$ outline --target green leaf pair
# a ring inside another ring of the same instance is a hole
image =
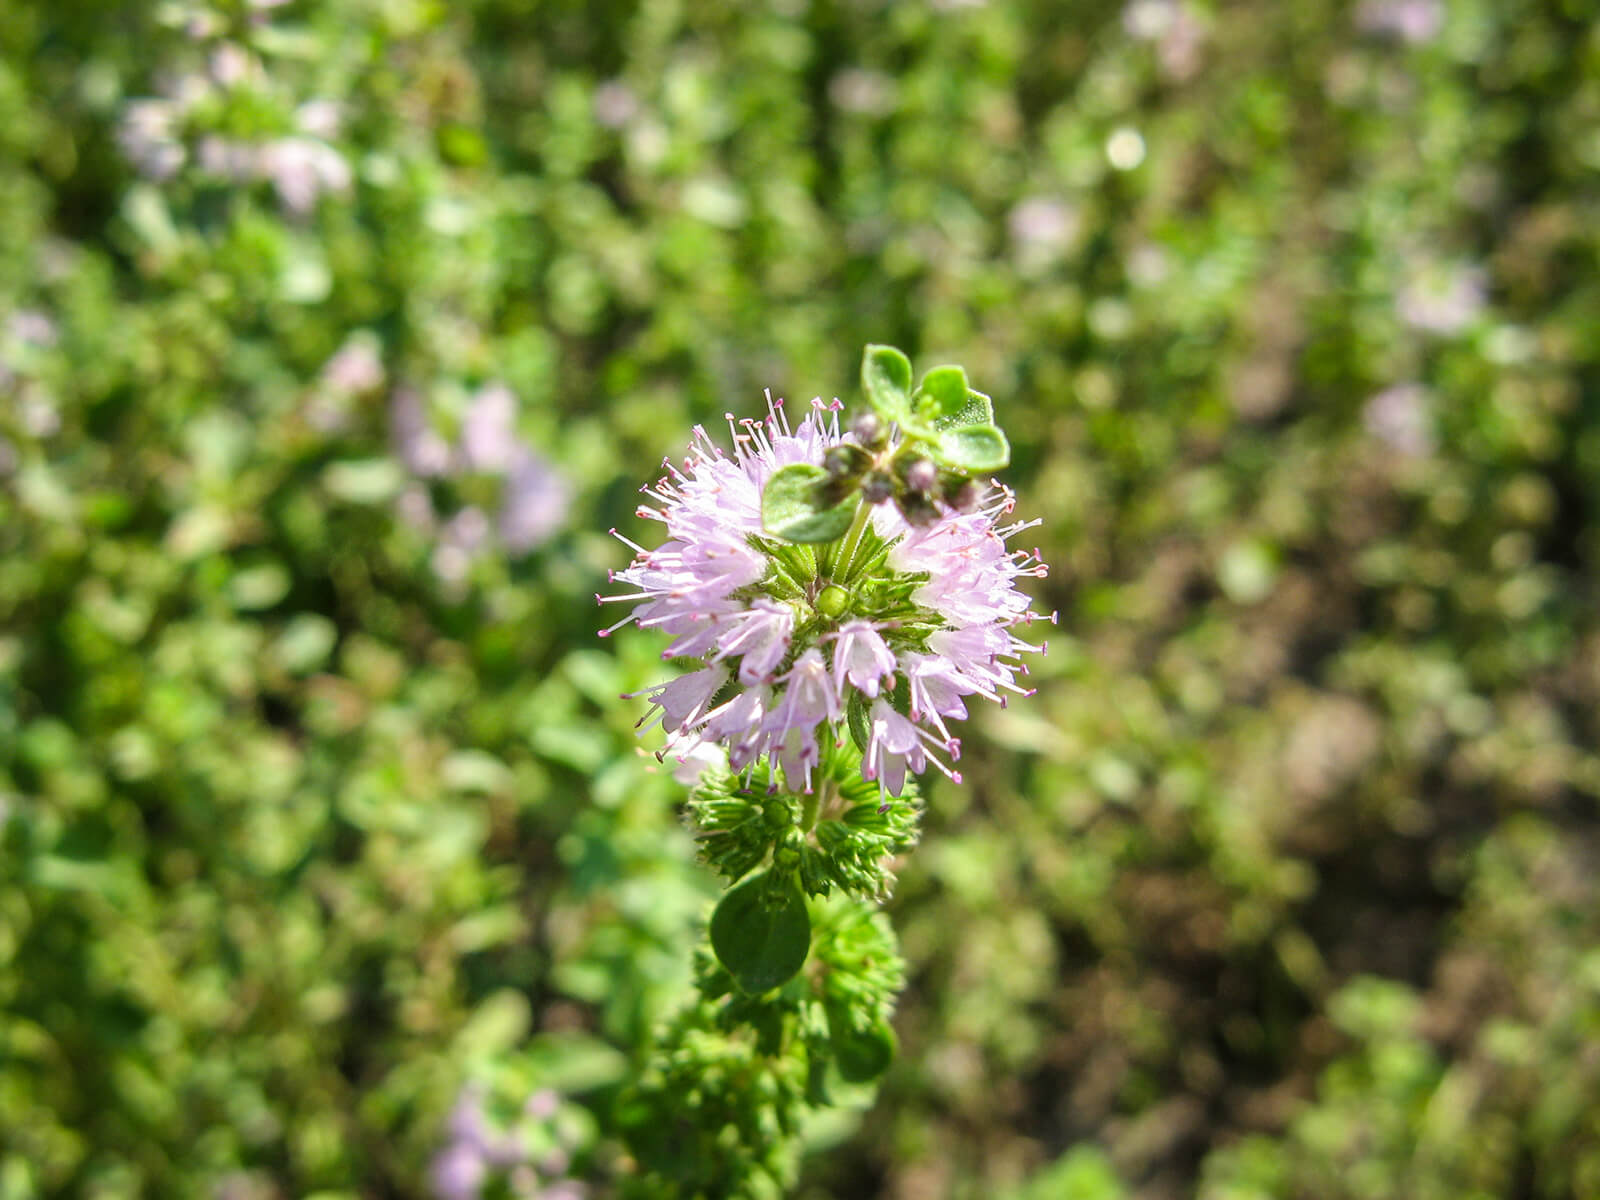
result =
[[[925,443],[929,453],[942,467],[963,472],[995,471],[1009,464],[1010,447],[1002,431],[995,425],[991,397],[970,388],[964,368],[951,364],[930,369],[913,391],[911,361],[893,346],[869,344],[864,353],[861,374],[863,390],[872,409],[884,421],[896,423],[907,438]]]

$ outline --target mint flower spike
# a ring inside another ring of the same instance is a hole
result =
[[[610,577],[632,590],[597,600],[637,606],[601,636],[632,622],[672,637],[662,658],[698,661],[697,669],[640,693],[652,704],[641,726],[660,721],[677,761],[703,760],[708,745],[722,748],[732,769],[747,775],[764,762],[776,791],[779,770],[789,791],[810,794],[825,744],[852,736],[862,754],[861,775],[898,797],[909,775],[934,767],[953,779],[961,745],[946,722],[966,718],[969,695],[1003,703],[1008,693],[1025,694],[1023,655],[1047,648],[1023,641],[1014,630],[1036,617],[1016,582],[1047,573],[1036,551],[1009,550],[1007,541],[1040,522],[1005,522],[1015,506],[1010,489],[955,473],[895,425],[859,420],[842,433],[838,403],[817,401],[795,427],[768,392],[768,414],[761,421],[729,418],[731,453],[696,426],[686,460],[644,491],[638,515],[667,526],[663,544],[649,550],[611,531],[636,553],[629,566]],[[774,532],[770,483],[805,475],[811,513],[833,531],[823,540],[813,524],[799,542]],[[855,471],[866,462],[900,474],[896,504],[875,504],[835,470]],[[953,390],[960,368],[937,368],[936,386]]]

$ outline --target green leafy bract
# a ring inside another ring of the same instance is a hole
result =
[[[915,393],[913,406],[918,422],[936,430],[949,422],[972,423],[983,418],[973,415],[972,398],[982,396],[970,389],[964,368],[954,365],[946,365],[933,368],[926,372]]]
[[[931,446],[932,455],[942,466],[968,473],[993,471],[1004,467],[1009,463],[1010,451],[1009,444],[1002,431],[997,426],[991,424],[962,426],[941,432]]]
[[[785,466],[774,473],[765,486],[762,498],[762,517],[764,529],[768,534],[798,543],[826,543],[841,537],[849,527],[856,511],[858,496],[852,495],[829,506],[822,488],[829,478],[823,469],[814,465],[801,463]]]
[[[885,421],[903,423],[911,410],[911,395],[912,369],[908,358],[898,349],[888,345],[868,344],[864,352],[861,371],[862,388],[872,409]]]

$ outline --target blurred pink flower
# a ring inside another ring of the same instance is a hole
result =
[[[1432,453],[1434,446],[1430,399],[1427,389],[1416,383],[1405,383],[1392,386],[1372,395],[1363,409],[1363,424],[1369,433],[1400,454],[1410,457],[1424,457]]]
[[[461,454],[466,470],[499,473],[510,468],[519,450],[515,437],[516,396],[504,383],[495,382],[482,387],[469,403],[461,423]]]
[[[1402,321],[1416,329],[1445,336],[1456,334],[1472,324],[1486,307],[1486,273],[1477,266],[1436,263],[1419,263],[1412,268],[1397,297],[1396,308]]]
[[[548,540],[564,523],[571,500],[571,487],[563,476],[543,458],[528,448],[520,447],[514,456],[505,484],[498,524],[500,538],[506,549],[513,554],[525,553]]]
[[[1356,25],[1362,32],[1391,36],[1406,43],[1414,45],[1432,41],[1442,30],[1446,13],[1442,0],[1363,0],[1356,12]]]

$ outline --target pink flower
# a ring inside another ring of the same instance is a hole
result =
[[[764,753],[771,740],[763,725],[771,694],[770,687],[759,686],[739,693],[732,699],[715,710],[705,719],[704,737],[726,745],[730,764],[736,771],[745,769]]]
[[[1406,279],[1397,296],[1396,306],[1399,317],[1406,324],[1421,331],[1448,337],[1462,332],[1478,318],[1487,303],[1487,276],[1482,268],[1468,264],[1450,264],[1420,260],[1411,265]]]
[[[1432,41],[1442,30],[1446,14],[1441,0],[1363,0],[1356,12],[1357,27],[1364,32],[1391,36],[1405,43],[1415,45]]]
[[[728,613],[717,639],[717,652],[711,660],[717,663],[732,655],[742,655],[738,672],[740,682],[746,684],[766,681],[787,652],[794,623],[794,610],[790,607],[765,598],[754,599],[749,608]]]
[[[375,337],[356,335],[348,339],[323,367],[321,378],[326,386],[340,393],[359,394],[374,391],[383,385],[384,370]]]
[[[411,386],[402,385],[393,392],[390,404],[390,427],[396,455],[412,474],[425,478],[443,475],[449,470],[451,459],[450,445],[431,426],[423,396]]]
[[[793,785],[804,779],[803,791],[811,791],[811,772],[820,762],[820,748],[816,739],[816,728],[824,721],[837,722],[841,715],[839,702],[825,662],[818,649],[812,648],[805,651],[782,680],[785,686],[781,698],[766,718],[763,729],[771,738],[786,779]]]
[[[864,619],[846,621],[839,629],[834,645],[834,671],[837,690],[841,696],[846,695],[846,682],[869,699],[878,696],[880,678],[893,678],[896,664],[895,657],[872,624]]]
[[[263,164],[277,191],[281,205],[293,215],[303,216],[311,212],[320,194],[327,192],[347,193],[351,188],[353,173],[345,157],[328,143],[308,137],[288,137],[268,144],[264,151]]]
[[[630,697],[643,694],[650,700],[654,709],[659,709],[658,717],[668,729],[680,729],[697,724],[704,718],[713,697],[728,678],[728,670],[720,666],[706,668],[674,679],[639,693],[629,693]],[[650,719],[648,714],[640,723]]]
[[[911,720],[929,721],[948,739],[948,732],[942,718],[965,719],[968,714],[962,696],[975,690],[950,658],[939,655],[930,655],[908,652],[904,660],[909,687]]]
[[[500,473],[510,468],[518,447],[515,435],[516,396],[505,384],[495,383],[484,387],[475,394],[462,419],[461,430],[461,455],[467,470]]]
[[[941,744],[938,739],[895,710],[886,700],[880,698],[872,705],[869,738],[863,760],[863,776],[869,780],[878,780],[894,795],[903,789],[907,768],[919,773],[931,763],[958,783],[961,777],[927,752],[926,743]],[[941,746],[954,757],[959,754],[959,741],[947,738]]]
[[[513,451],[506,479],[498,525],[500,537],[507,550],[514,554],[526,553],[549,539],[560,527],[565,519],[571,498],[571,487],[565,478],[544,458],[526,447],[516,446]]]

